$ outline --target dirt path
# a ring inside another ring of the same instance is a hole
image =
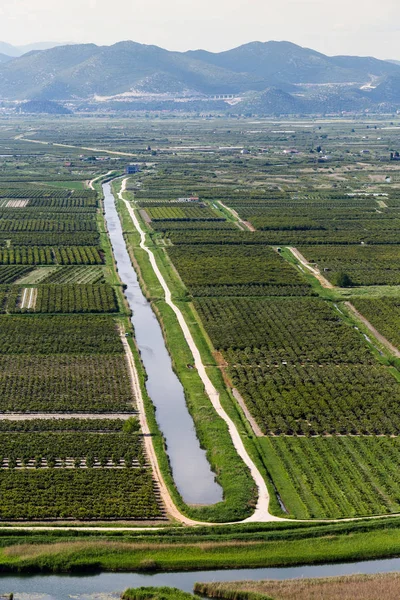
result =
[[[171,292],[156,262],[154,254],[146,245],[146,236],[140,225],[134,210],[131,205],[123,196],[126,189],[127,177],[122,182],[121,190],[118,195],[119,199],[123,201],[135,226],[141,238],[140,247],[148,254],[152,268],[165,293],[165,301],[174,312],[193,357],[195,366],[201,379],[207,394],[216,412],[226,423],[234,446],[237,452],[249,469],[258,489],[258,501],[254,514],[243,522],[263,522],[278,521],[283,520],[269,513],[269,493],[265,481],[257,467],[247,452],[236,426],[221,405],[219,394],[208,376],[199,351],[182,313],[172,300]]]
[[[29,288],[25,288],[23,294],[21,302],[21,309],[25,308],[26,300],[26,299],[28,292]]]
[[[388,340],[357,310],[351,302],[347,301],[344,304],[368,329],[380,343],[386,347],[392,354],[398,358],[400,358],[400,350],[396,347]]]
[[[113,172],[114,171],[110,171],[105,174],[100,175],[89,181],[89,188],[93,190],[95,190],[94,183],[100,179],[102,179],[112,174]]]
[[[55,143],[28,138],[24,137],[24,134],[20,134],[13,139],[27,142],[44,145],[57,147],[70,148],[76,148],[92,152],[106,153],[120,156],[135,157],[137,156],[137,154],[126,152],[118,151],[114,151],[102,148],[78,146],[70,144]]]
[[[245,415],[256,437],[264,437],[264,433],[261,430],[259,426],[254,418],[251,414],[244,400],[239,392],[236,388],[232,388],[232,393]]]
[[[218,203],[234,217],[237,221],[239,223],[244,227],[242,228],[249,230],[253,232],[256,231],[252,224],[247,221],[242,220],[238,214],[234,209],[232,209],[226,205],[221,201],[218,201]]]
[[[31,288],[30,296],[29,301],[28,309],[32,309],[34,310],[36,306],[37,295],[38,291],[37,288]]]
[[[310,263],[306,259],[296,248],[292,247],[288,247],[288,248],[297,260],[313,274],[318,280],[324,288],[329,289],[334,289],[334,287],[320,272],[317,268],[312,267]]]

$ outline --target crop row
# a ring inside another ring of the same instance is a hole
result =
[[[15,465],[15,460],[20,459],[25,466],[28,461],[45,459],[48,466],[54,466],[56,458],[64,461],[68,458],[86,458],[86,464],[92,464],[94,457],[104,466],[110,457],[114,464],[119,464],[122,458],[127,466],[131,466],[133,461],[137,461],[142,465],[146,463],[143,448],[143,439],[141,435],[125,433],[116,433],[68,432],[61,433],[57,432],[11,433],[0,433],[0,465],[6,458]]]
[[[33,434],[36,432],[66,432],[70,433],[77,432],[91,432],[95,433],[120,432],[140,432],[140,425],[136,417],[130,417],[126,420],[120,419],[101,418],[100,414],[98,419],[90,418],[90,419],[70,417],[72,418],[52,418],[50,419],[38,418],[22,420],[0,419],[0,433],[28,433]]]
[[[201,230],[208,230],[215,231],[226,230],[237,231],[238,229],[237,225],[233,222],[229,221],[221,221],[215,220],[209,221],[204,220],[200,221],[152,221],[151,225],[153,230],[163,232],[167,234],[166,237],[170,237],[170,232],[176,231]]]
[[[28,232],[66,232],[89,231],[97,231],[97,225],[95,219],[71,219],[67,220],[33,219],[8,219],[0,218],[0,232],[6,232],[10,231],[17,232],[25,231]]]
[[[29,206],[33,207],[46,208],[56,208],[72,210],[75,209],[81,209],[96,208],[98,204],[97,200],[93,197],[84,198],[80,197],[61,198],[38,198],[30,199]]]
[[[65,233],[66,232],[19,232],[3,231],[0,235],[0,244],[8,247],[10,243],[14,246],[97,246],[100,240],[99,233],[95,231],[81,231]]]
[[[107,284],[95,285],[88,285],[79,284],[75,285],[42,285],[37,288],[37,297],[34,309],[35,312],[50,313],[85,313],[108,312],[114,312],[118,311],[118,305],[113,287]]]
[[[214,346],[220,350],[248,350],[245,354],[266,363],[280,363],[284,360],[289,362],[311,362],[319,364],[333,361],[353,363],[371,362],[372,357],[358,332],[343,322],[336,311],[325,302],[317,298],[302,298],[279,300],[263,298],[197,298],[195,304]]]
[[[90,211],[62,210],[58,208],[36,208],[29,205],[19,208],[16,212],[15,208],[2,206],[0,208],[0,221],[31,222],[40,221],[53,223],[64,223],[68,225],[76,224],[77,228],[82,221],[88,229],[89,224],[96,224],[95,209]]]
[[[311,296],[316,294],[308,284],[304,283],[303,285],[298,284],[290,285],[285,285],[281,284],[277,285],[262,284],[214,285],[190,285],[191,294],[195,297],[256,297],[269,296],[288,297]]]
[[[36,354],[0,355],[0,412],[104,412],[108,413],[119,412],[132,412],[134,399],[127,363],[121,355],[94,354],[84,355],[58,354],[47,356],[38,353],[44,349],[38,345]]]
[[[159,519],[163,514],[150,470],[144,469],[47,469],[33,470],[29,469],[7,470],[2,469],[0,473],[0,519],[7,519],[111,519]]]
[[[147,207],[146,211],[151,219],[156,221],[163,220],[189,221],[196,220],[217,220],[224,221],[225,219],[220,214],[205,206],[192,206],[172,207],[166,206],[152,207]]]
[[[338,518],[390,513],[398,513],[400,509],[400,477],[399,473],[400,455],[400,439],[385,436],[337,437],[298,438],[287,437],[271,438],[262,442],[271,463],[278,467],[274,480],[283,501],[300,518]]]
[[[68,316],[38,316],[33,318],[29,316],[10,316],[0,316],[0,355],[9,354],[38,354],[42,355],[61,354],[104,354],[123,353],[123,347],[117,327],[111,316],[74,315]]]
[[[247,231],[221,231],[217,238],[212,231],[204,230],[190,231],[171,230],[167,232],[167,236],[174,245],[201,244],[217,244],[226,245],[249,244],[280,245],[337,245],[374,244],[396,245],[400,243],[400,233],[398,228],[382,231],[373,227],[366,232],[364,228],[358,227],[354,229],[330,230],[313,230],[303,231],[299,230],[291,231],[286,230],[260,231],[251,232]]]
[[[385,367],[370,365],[293,365],[271,366],[258,362],[243,364],[233,362],[235,357],[230,355],[229,372],[233,386],[238,388],[252,413],[265,433],[309,435],[330,433],[375,434],[382,433],[399,435],[400,431],[400,415],[398,408],[400,401],[400,385]]]
[[[85,246],[57,247],[42,246],[44,247],[26,247],[22,246],[20,247],[0,248],[0,264],[7,265],[19,265],[58,264],[62,265],[79,264],[102,264],[104,259],[96,247]]]
[[[71,196],[71,191],[66,189],[40,188],[36,186],[24,187],[13,187],[0,187],[0,198],[23,198],[32,199],[36,198],[51,199],[65,199]]]

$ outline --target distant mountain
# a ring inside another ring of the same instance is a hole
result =
[[[253,42],[228,51],[217,53],[212,53],[201,50],[187,52],[186,55],[238,73],[249,73],[261,79],[268,85],[275,85],[285,83],[336,83],[355,82],[364,83],[374,76],[390,75],[396,72],[397,67],[385,61],[372,58],[351,57],[345,56],[330,57],[310,49],[301,47],[289,42],[281,42],[272,41],[264,43]]]
[[[35,50],[44,50],[59,46],[65,45],[63,44],[55,42],[42,42],[30,44],[19,46],[14,46],[5,42],[0,42],[0,52],[11,57],[17,57],[21,56],[26,53]]]
[[[270,88],[262,92],[256,92],[246,95],[241,101],[229,109],[232,114],[254,114],[263,115],[302,114],[336,113],[346,111],[361,111],[372,108],[374,104],[368,93],[352,88],[329,87],[316,88],[309,94],[290,94],[276,88]]]
[[[398,76],[392,76],[388,77],[379,85],[369,93],[370,97],[376,102],[385,103],[385,102],[394,103],[400,104],[400,75]]]
[[[249,113],[263,114],[267,115],[300,113],[305,111],[305,103],[301,100],[282,90],[275,88],[269,88],[261,92],[251,93],[244,97],[242,101],[231,108],[231,112],[244,114]]]
[[[385,61],[396,65],[399,65],[400,67],[400,61],[398,60],[392,60],[388,59],[390,60]]]
[[[33,100],[22,103],[18,106],[20,112],[31,114],[40,114],[63,115],[72,114],[70,110],[61,105],[57,103],[52,101],[40,100]]]
[[[32,52],[0,67],[0,96],[7,98],[26,99],[39,96],[49,99],[64,99],[76,96],[84,98],[96,95],[108,96],[123,93],[142,86],[144,82],[150,78],[156,78],[156,83],[152,91],[158,93],[168,91],[171,84],[181,93],[187,90],[204,93],[230,92],[253,89],[259,82],[251,75],[235,73],[188,57],[181,53],[164,50],[158,47],[139,44],[132,42],[121,42],[111,46],[99,47],[93,44],[63,46],[40,52]]]
[[[199,50],[181,53],[169,51],[156,46],[127,41],[108,46],[98,46],[94,44],[81,44],[60,46],[45,50],[35,50],[0,65],[0,98],[8,100],[50,100],[57,101],[74,100],[93,107],[93,101],[112,102],[118,99],[127,101],[133,107],[140,102],[147,102],[149,108],[158,106],[162,100],[174,103],[174,98],[181,97],[191,98],[193,110],[201,98],[231,94],[237,97],[234,103],[237,109],[268,114],[295,112],[330,112],[372,109],[386,89],[390,95],[388,102],[400,104],[400,97],[395,98],[396,79],[400,77],[400,65],[369,57],[336,56],[330,57],[310,49],[301,47],[289,42],[253,42],[225,52],[215,53]],[[372,93],[370,85],[377,86],[378,92]],[[177,110],[185,110],[184,102]],[[232,109],[226,103],[227,112]]]
[[[0,54],[0,64],[5,63],[13,59],[9,56],[5,54],[1,53]]]

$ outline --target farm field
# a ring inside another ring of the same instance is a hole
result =
[[[296,296],[311,294],[312,290],[291,265],[287,264],[280,256],[269,247],[232,245],[227,247],[221,247],[217,245],[195,246],[184,245],[168,248],[168,253],[184,282],[194,296],[246,296],[259,295]]]
[[[400,269],[399,265],[400,255],[400,246],[388,244],[383,246],[351,246],[337,247],[327,246],[299,247],[300,251],[310,263],[316,263],[327,279],[333,283],[338,273],[343,272],[348,275],[353,285],[357,286],[380,285],[400,285]]]
[[[210,341],[211,349],[224,373],[226,386],[238,392],[264,435],[256,440],[285,508],[291,516],[305,518],[367,515],[396,512],[398,490],[386,487],[384,479],[374,480],[376,466],[364,456],[374,453],[369,440],[389,439],[400,434],[400,377],[394,357],[387,356],[340,304],[346,299],[346,288],[324,292],[303,268],[287,261],[282,246],[295,246],[332,283],[345,280],[353,303],[363,302],[375,328],[386,319],[385,335],[393,344],[396,327],[399,226],[400,193],[394,169],[390,168],[392,186],[375,173],[386,170],[386,164],[378,165],[377,154],[363,161],[357,160],[357,149],[344,131],[346,124],[326,126],[328,130],[333,164],[320,165],[310,151],[305,133],[296,124],[291,137],[282,132],[274,138],[266,123],[259,126],[273,141],[266,166],[257,150],[234,160],[221,151],[213,160],[194,151],[181,157],[183,166],[165,149],[156,161],[163,170],[162,178],[155,168],[132,177],[128,183],[128,195],[136,204],[146,228],[149,236],[172,263],[187,290],[194,309]],[[218,211],[226,220],[211,224],[182,218],[189,207],[179,205],[179,198],[194,195],[211,210]],[[333,440],[323,448],[325,460],[337,460],[330,503],[324,504],[322,490],[326,488],[323,462],[313,449],[318,441]],[[293,137],[303,150],[289,159],[282,158],[282,150]],[[300,480],[306,458],[309,462],[306,491]],[[298,451],[276,451],[293,440]],[[390,302],[380,296],[379,285],[390,291]],[[355,461],[350,476],[339,466]],[[392,451],[388,459],[395,470],[399,463]],[[342,153],[343,143],[349,143],[347,157]],[[221,129],[221,137],[230,137]],[[368,285],[374,298],[368,297]],[[274,467],[268,467],[272,455]],[[370,488],[364,495],[363,486]]]
[[[121,337],[127,325],[127,309],[121,294],[101,211],[101,199],[97,192],[88,188],[84,181],[97,176],[98,168],[87,165],[81,181],[71,181],[70,175],[60,182],[47,163],[60,163],[60,157],[53,151],[32,155],[29,161],[37,174],[25,172],[25,165],[14,172],[19,160],[7,161],[0,175],[0,397],[0,521],[150,521],[165,520],[166,514],[147,455],[138,418],[138,408],[128,360]]]
[[[113,518],[136,519],[156,519],[164,516],[157,499],[158,495],[144,454],[142,436],[138,433],[139,425],[134,419],[131,433],[127,431],[126,422],[121,421],[83,420],[69,419],[56,422],[41,419],[34,421],[18,421],[18,428],[3,421],[0,436],[1,447],[0,458],[0,491],[2,500],[0,515],[2,519],[52,519],[73,517],[79,519],[108,519]],[[114,490],[113,497],[109,493],[110,488]],[[25,500],[28,493],[29,501]]]
[[[154,560],[159,568],[285,563],[389,556],[397,552],[395,515],[381,525],[385,532],[375,536],[373,520],[358,523],[330,523],[328,520],[400,514],[400,364],[343,305],[347,298],[393,344],[399,346],[400,166],[389,160],[390,152],[400,146],[399,116],[304,120],[168,117],[165,114],[132,120],[124,116],[22,120],[4,124],[10,129],[0,129],[0,144],[11,149],[0,170],[0,521],[164,521],[166,513],[144,448],[147,440],[137,425],[138,404],[125,355],[126,342],[133,349],[141,380],[145,378],[132,338],[123,339],[129,313],[118,285],[102,213],[102,198],[84,183],[110,170],[123,174],[127,161],[141,165],[138,173],[128,178],[126,196],[146,233],[146,239],[202,354],[206,370],[250,455],[266,480],[271,498],[270,513],[285,519],[327,519],[320,540],[299,529],[318,525],[290,522],[228,526],[215,534],[219,541],[227,535],[226,557],[214,551],[214,529],[198,528],[185,534],[193,540],[192,545],[177,551],[174,539],[180,539],[181,531],[153,533],[157,547],[146,546],[140,556],[122,547],[117,557],[98,559],[85,547],[83,562],[140,566],[140,560]],[[200,411],[204,426],[214,433],[213,413],[198,379],[195,363],[162,299],[162,290],[139,246],[139,236],[121,208],[125,237],[132,241],[131,249],[142,287],[153,300],[192,413]],[[242,476],[232,455],[201,437],[201,443],[221,482],[225,461],[232,456],[232,486]],[[288,246],[297,248],[334,285],[332,289],[323,289],[303,265],[288,257]],[[33,127],[37,138],[51,143],[75,144],[76,148],[36,145],[15,137]],[[166,447],[158,431],[151,430],[163,471],[169,472]],[[125,431],[121,420],[134,416],[133,431]],[[78,146],[102,148],[97,157]],[[333,532],[339,524],[344,530],[339,544]],[[92,532],[93,538],[107,543],[106,535]],[[107,151],[129,152],[126,159]]]
[[[216,348],[222,351],[229,365],[228,371],[233,387],[238,388],[264,433],[308,435],[330,433],[400,433],[395,409],[400,400],[400,385],[385,367],[377,364],[358,332],[341,320],[338,312],[321,299],[217,299],[196,300],[195,305]]]
[[[311,438],[287,436],[263,438],[260,443],[269,459],[276,486],[283,499],[288,499],[288,508],[304,518],[323,518],[392,513],[399,513],[398,469],[399,465],[399,437],[377,436],[365,436],[315,437]]]
[[[400,298],[383,297],[378,299],[372,298],[355,298],[353,303],[357,310],[386,338],[397,347],[400,347]]]

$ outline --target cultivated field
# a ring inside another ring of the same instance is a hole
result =
[[[70,159],[81,163],[75,174],[63,170],[63,156],[49,148],[47,152],[28,154],[27,162],[21,165],[17,158],[5,161],[0,175],[0,450],[0,521],[132,520],[141,521],[165,519],[165,511],[147,454],[139,420],[137,399],[133,385],[130,365],[121,337],[123,331],[129,328],[128,314],[114,266],[102,214],[100,195],[84,183],[105,171],[78,158],[78,153],[72,150]]]

